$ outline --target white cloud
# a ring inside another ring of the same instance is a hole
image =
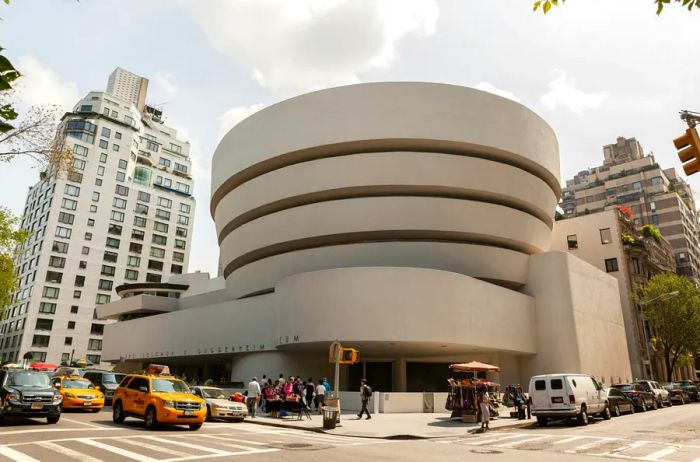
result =
[[[154,84],[164,95],[171,96],[178,92],[178,87],[175,81],[173,74],[165,72],[159,71],[152,76],[151,80]]]
[[[219,123],[218,138],[219,142],[229,130],[241,121],[249,116],[262,109],[265,106],[262,104],[256,104],[248,106],[240,106],[229,109],[219,117],[218,121]]]
[[[473,87],[474,88],[501,96],[503,97],[520,103],[522,101],[517,97],[512,92],[498,88],[487,82],[481,82]]]
[[[211,0],[207,2],[181,0],[182,4],[201,27],[213,46],[244,65],[261,86],[275,90],[298,92],[338,85],[360,82],[360,73],[378,67],[387,67],[395,57],[398,41],[407,36],[428,36],[434,33],[439,12],[435,0],[387,0],[378,2],[369,0],[241,0],[233,2],[226,0]]]
[[[16,91],[15,96],[20,103],[27,106],[35,106],[47,104],[57,105],[68,112],[78,100],[79,96],[78,88],[76,83],[62,80],[54,71],[46,66],[32,55],[26,55],[18,58],[15,62],[15,66],[22,75],[16,82]]]
[[[587,93],[576,87],[576,82],[574,78],[568,78],[566,71],[556,69],[554,72],[556,76],[548,85],[550,91],[540,96],[540,101],[544,106],[550,110],[555,110],[559,106],[567,108],[577,114],[582,114],[585,109],[600,107],[607,97],[607,93],[603,92],[595,92]]]

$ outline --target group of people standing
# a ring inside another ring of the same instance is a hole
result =
[[[313,404],[319,413],[329,397],[330,389],[330,385],[325,377],[320,379],[316,385],[311,377],[304,381],[299,377],[289,376],[286,380],[283,374],[280,374],[279,378],[273,382],[273,380],[264,375],[261,384],[255,376],[248,385],[247,390],[247,404],[250,416],[255,418],[257,407],[259,407],[266,412],[266,403],[269,401],[281,400],[286,401],[297,401],[310,410]]]

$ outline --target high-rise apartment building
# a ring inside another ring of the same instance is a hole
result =
[[[629,206],[633,214],[633,222],[638,227],[650,224],[656,227],[673,248],[677,272],[700,282],[700,246],[698,240],[698,225],[696,208],[692,190],[673,168],[663,169],[656,161],[653,155],[644,155],[642,147],[636,139],[618,138],[617,143],[604,147],[604,165],[579,172],[573,179],[566,181],[566,186],[562,191],[561,207],[565,217],[569,218],[610,209],[620,205]]]
[[[106,91],[111,95],[118,97],[135,105],[139,111],[143,111],[145,106],[145,102],[148,84],[148,79],[137,75],[118,67],[112,73],[109,77]]]
[[[22,226],[31,231],[31,237],[16,261],[21,284],[0,323],[0,359],[7,361],[21,360],[28,351],[35,360],[57,363],[84,358],[94,363],[101,363],[102,334],[106,321],[97,319],[94,307],[117,298],[116,287],[128,283],[166,281],[170,275],[183,273],[187,267],[195,206],[188,142],[178,139],[176,131],[161,122],[160,111],[139,110],[134,102],[105,92],[90,92],[63,118],[66,146],[74,150],[73,172],[53,178],[49,176],[29,189]]]

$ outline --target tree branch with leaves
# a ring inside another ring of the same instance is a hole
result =
[[[0,316],[10,303],[12,294],[18,287],[18,275],[15,269],[15,259],[21,250],[21,246],[28,239],[29,233],[26,229],[21,229],[21,218],[14,216],[9,209],[0,207]]]
[[[566,0],[539,0],[533,2],[533,11],[542,10],[544,14],[548,13],[552,6],[558,6],[561,1],[562,5]],[[673,2],[677,3],[691,11],[695,8],[700,10],[700,0],[673,0]],[[672,0],[654,0],[654,2],[657,6],[657,15],[661,14],[665,5],[670,4]]]

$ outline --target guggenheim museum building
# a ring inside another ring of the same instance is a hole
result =
[[[454,85],[413,82],[385,82],[345,86],[308,93],[267,107],[239,123],[221,140],[213,156],[210,211],[216,226],[220,258],[218,278],[201,272],[174,276],[166,283],[119,286],[120,300],[98,307],[98,317],[117,320],[105,328],[103,358],[130,372],[146,363],[162,363],[189,376],[247,382],[253,376],[333,377],[327,349],[334,339],[360,351],[361,363],[341,368],[341,389],[355,389],[363,376],[379,391],[445,391],[449,363],[476,360],[498,365],[502,371],[493,378],[503,384],[526,383],[534,373],[587,372],[605,383],[632,380],[616,279],[565,252],[549,251],[556,207],[560,194],[559,151],[555,132],[541,117],[519,103],[482,91]]]

